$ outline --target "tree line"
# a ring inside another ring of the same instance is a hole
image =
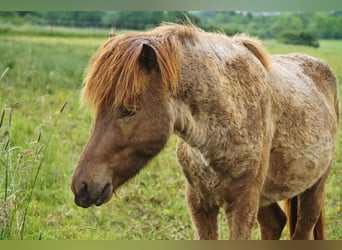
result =
[[[145,12],[137,11],[133,12],[97,11],[55,11],[41,12],[24,11],[10,12],[0,12],[0,23],[12,23],[18,25],[28,23],[36,25],[66,26],[69,27],[87,27],[110,28],[122,29],[143,30],[155,27],[162,22],[184,22],[187,16],[193,23],[207,31],[220,31],[224,32],[228,35],[232,35],[238,33],[245,33],[265,39],[270,38],[276,38],[289,31],[304,32],[309,33],[316,38],[325,39],[342,39],[342,11],[320,12],[248,12],[226,11],[215,12],[207,11],[180,12],[174,11],[155,11]]]
[[[206,26],[211,27],[211,26],[215,27],[216,23],[226,33],[231,35],[238,32],[242,32],[257,36],[261,38],[276,38],[285,31],[291,31],[300,32],[302,31],[311,33],[314,37],[322,39],[342,39],[342,11],[335,11],[333,12],[268,12],[264,13],[256,12],[228,12],[203,13],[206,15],[205,22]]]

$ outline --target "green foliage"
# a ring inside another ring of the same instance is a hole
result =
[[[299,16],[288,13],[285,14],[281,15],[280,15],[271,26],[272,33],[276,36],[282,33],[287,30],[299,30],[303,29],[303,24],[301,19]]]
[[[277,38],[279,34],[287,30],[307,30],[312,33],[315,37],[323,39],[342,39],[342,16],[335,12],[285,12],[283,13],[273,12],[200,12],[196,14],[201,17],[201,26],[207,30],[220,30],[225,32],[230,35],[236,32],[248,33],[248,34],[262,38]]]
[[[88,112],[79,106],[79,96],[83,74],[88,60],[105,38],[93,38],[76,35],[85,31],[73,29],[76,37],[62,36],[28,36],[28,33],[20,35],[9,34],[0,37],[0,131],[0,221],[0,228],[3,238],[13,239],[193,239],[193,232],[185,200],[185,178],[177,165],[175,153],[176,137],[172,137],[164,150],[135,178],[121,188],[110,202],[100,207],[92,207],[86,210],[75,206],[70,188],[71,177],[83,147],[88,138],[91,127],[91,118]],[[327,230],[330,239],[342,239],[342,196],[342,169],[341,138],[338,143],[337,155],[327,186]],[[302,52],[325,59],[332,67],[338,78],[342,80],[342,42],[321,40],[319,49],[295,45],[279,44],[273,40],[265,42],[266,46],[272,53]],[[220,238],[227,238],[228,230],[224,214],[219,213]],[[20,236],[20,219],[27,205],[30,189],[32,194],[26,215],[24,232]],[[40,161],[44,158],[33,189],[31,189]],[[68,104],[60,114],[61,107],[67,100]],[[48,146],[48,140],[54,127],[52,138]],[[12,110],[11,127],[8,119]],[[6,110],[2,119],[2,107]],[[6,146],[9,137],[11,142]],[[254,231],[256,238],[258,230]]]
[[[245,33],[262,38],[276,38],[283,32],[289,30],[306,30],[312,33],[316,37],[322,39],[342,39],[342,16],[339,11],[331,12],[254,12],[222,11],[211,12],[207,11],[198,12],[162,11],[76,11],[54,11],[40,12],[34,11],[4,12],[0,12],[0,23],[4,24],[25,25],[42,25],[72,27],[93,28],[106,28],[143,30],[152,28],[158,25],[162,22],[184,22],[186,16],[196,25],[206,30],[213,30],[222,31],[230,35],[237,33]],[[9,30],[0,30],[3,33]]]
[[[155,27],[159,25],[163,22],[185,22],[186,16],[195,24],[200,24],[200,18],[196,16],[186,12],[172,11],[153,11],[148,12],[144,11],[145,12],[139,11],[132,12],[126,11],[114,13],[108,13],[105,15],[106,25],[109,25],[119,29],[123,29],[142,30],[149,29]]]
[[[49,25],[62,26],[85,27],[98,27],[102,26],[102,13],[100,12],[93,12],[95,11],[87,12],[76,11],[74,12],[58,12],[52,11],[54,12],[45,12],[40,15],[38,15],[40,19],[41,19],[45,20],[45,24]],[[34,23],[34,20],[31,21]]]
[[[124,29],[145,30],[156,26],[163,22],[181,22],[185,20],[185,15],[195,24],[200,24],[200,18],[188,12],[170,11],[133,11],[109,12],[87,11],[67,11],[31,12],[27,11],[25,12],[21,11],[17,12],[0,12],[0,22],[21,25],[25,23],[28,23],[32,25],[49,25],[56,26],[79,27],[83,28],[88,27],[96,27],[109,28],[114,27],[118,29]]]
[[[120,29],[124,28],[129,29],[139,30],[143,30],[147,28],[156,26],[162,21],[163,17],[163,13],[161,12],[119,12],[116,20],[114,20],[115,22],[115,27]]]
[[[319,43],[318,41],[311,32],[307,31],[299,31],[287,30],[280,33],[280,35],[278,37],[278,41],[286,44],[290,44],[305,45],[315,47],[319,47]]]

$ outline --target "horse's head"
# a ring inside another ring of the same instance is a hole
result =
[[[74,194],[76,204],[82,207],[88,207],[94,204],[100,205],[108,201],[116,189],[140,171],[147,163],[152,158],[159,153],[166,143],[173,129],[173,124],[163,72],[167,62],[156,46],[144,39],[135,39],[132,46],[124,45],[113,38],[112,43],[105,44],[94,57],[91,61],[83,89],[83,99],[95,107],[95,116],[92,133],[83,151],[73,177],[71,187]]]

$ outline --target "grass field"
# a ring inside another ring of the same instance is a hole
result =
[[[88,137],[91,124],[90,113],[79,107],[79,94],[83,73],[89,58],[106,37],[31,36],[26,34],[7,34],[0,36],[0,207],[0,238],[5,239],[192,239],[193,233],[184,198],[185,179],[176,164],[175,151],[177,137],[172,137],[163,152],[150,163],[141,174],[125,185],[111,201],[103,206],[84,209],[75,206],[70,188],[71,177],[81,151]],[[342,239],[342,152],[341,154],[342,139],[340,139],[335,164],[327,185],[327,230],[330,239]],[[342,80],[342,41],[321,41],[321,47],[317,49],[305,47],[278,44],[274,41],[266,41],[265,46],[273,53],[301,52],[322,58],[330,64],[339,79]],[[220,214],[220,238],[227,238],[228,232],[224,216]],[[259,232],[255,229],[255,238]]]

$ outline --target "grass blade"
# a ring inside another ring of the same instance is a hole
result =
[[[5,114],[5,109],[3,109],[2,114],[0,120],[0,129],[2,127],[3,121]]]
[[[36,172],[34,176],[33,182],[31,186],[29,195],[22,219],[20,227],[19,236],[20,234],[20,239],[24,239],[24,234],[26,222],[26,218],[28,213],[29,206],[31,202],[34,189],[36,185],[41,168],[47,157],[47,150],[49,146],[56,128],[61,114],[65,108],[68,102],[66,101],[62,106],[60,110],[59,116],[56,118],[53,126],[49,136],[45,147],[40,147],[39,152],[43,151],[42,152],[43,157],[40,159]],[[40,141],[41,135],[41,134],[39,134],[38,138]]]
[[[0,83],[4,77],[9,70],[11,68],[7,67],[3,73],[1,74],[0,79]]]

